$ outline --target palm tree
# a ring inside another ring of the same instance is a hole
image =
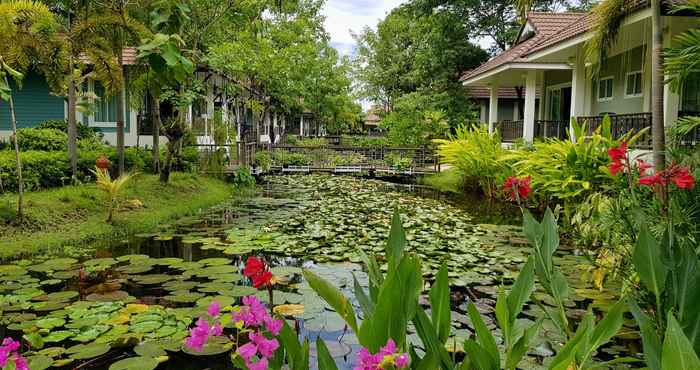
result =
[[[661,0],[650,0],[652,13],[651,68],[652,77],[651,84],[652,141],[653,158],[655,167],[660,170],[665,167],[665,133],[663,107],[663,92],[664,82],[663,59],[663,38],[661,20]],[[596,20],[592,38],[587,42],[586,53],[588,60],[594,63],[594,74],[596,74],[607,57],[607,53],[614,43],[625,18],[630,13],[629,0],[604,0],[593,9]]]
[[[8,102],[17,169],[18,191],[17,217],[21,219],[23,215],[23,188],[22,165],[19,146],[17,138],[17,123],[13,95],[13,87],[8,76],[14,80],[16,87],[20,88],[26,71],[31,67],[39,69],[44,75],[51,88],[55,91],[61,83],[65,70],[66,51],[65,44],[59,36],[59,24],[47,6],[43,4],[26,0],[13,0],[0,3],[0,42],[3,46],[0,50],[0,99]]]
[[[99,7],[90,18],[79,21],[74,28],[74,35],[76,43],[83,45],[86,53],[91,60],[98,75],[105,76],[106,80],[101,80],[102,84],[109,93],[116,96],[117,143],[116,144],[118,160],[118,174],[124,173],[124,161],[125,99],[124,91],[125,71],[123,59],[123,49],[130,44],[137,44],[141,39],[149,34],[148,30],[139,22],[130,16],[127,9],[128,0],[111,0],[104,3],[98,3]],[[113,58],[104,58],[106,52]]]

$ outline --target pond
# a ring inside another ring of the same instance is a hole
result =
[[[241,273],[245,259],[251,255],[264,256],[275,275],[273,301],[276,312],[285,313],[290,325],[312,341],[321,336],[340,368],[352,369],[359,347],[357,339],[330,307],[315,294],[300,274],[304,267],[332,282],[351,298],[354,278],[365,288],[368,283],[357,249],[382,255],[394,207],[399,207],[408,240],[408,251],[421,257],[424,277],[430,282],[443,262],[449,267],[452,303],[452,339],[448,340],[450,352],[462,357],[460,345],[473,329],[465,305],[470,298],[485,318],[487,325],[495,329],[493,310],[498,287],[510,284],[531,251],[521,234],[517,210],[508,206],[487,204],[476,199],[448,197],[415,185],[401,185],[375,180],[325,175],[289,175],[266,178],[258,192],[236,198],[202,212],[199,216],[186,218],[126,240],[104,241],[89,248],[68,248],[59,255],[41,256],[0,265],[0,279],[3,289],[1,300],[3,334],[18,338],[23,335],[36,347],[29,355],[33,369],[58,368],[105,369],[115,362],[123,369],[232,369],[230,358],[231,343],[214,343],[202,354],[183,349],[182,343],[192,322],[206,311],[207,306],[213,299],[225,306],[237,304],[242,296],[255,295],[264,302],[271,300],[267,292],[254,289]],[[615,301],[614,286],[604,290],[593,289],[590,280],[591,263],[564,246],[554,257],[575,291],[566,303],[572,320],[579,319],[590,305],[598,312],[605,311]],[[546,320],[522,368],[543,368],[542,360],[553,355],[562,339],[553,325]],[[601,359],[621,353],[634,353],[639,342],[631,319],[622,333],[598,353]],[[540,304],[528,303],[521,320],[532,322],[544,316]],[[533,297],[546,307],[549,299],[539,287]],[[411,327],[410,342],[421,343]],[[315,364],[313,343],[311,364]]]

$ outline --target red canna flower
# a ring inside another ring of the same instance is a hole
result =
[[[686,189],[691,190],[694,186],[694,177],[690,173],[689,169],[686,167],[681,167],[675,169],[672,173],[671,180],[678,188],[682,189]]]
[[[514,176],[509,176],[505,181],[503,185],[504,192],[506,196],[513,200],[522,199],[526,199],[531,192],[531,188],[530,185],[531,181],[531,177],[529,176],[522,178],[518,178]]]
[[[624,172],[624,166],[622,162],[620,161],[612,161],[609,166],[609,169],[612,176],[616,176],[619,172]]]
[[[637,168],[640,174],[640,175],[644,175],[647,171],[653,167],[654,166],[650,164],[641,159],[637,159]]]
[[[251,279],[252,283],[255,288],[259,288],[264,285],[269,285],[273,275],[269,270],[268,272],[265,262],[261,259],[251,256],[250,256],[246,262],[245,267],[243,271],[244,275]]]
[[[649,176],[643,176],[638,180],[639,185],[648,186],[654,186],[656,185],[665,186],[671,183],[675,184],[680,189],[684,189],[691,190],[694,186],[694,178],[688,167],[680,167],[675,165],[671,165],[665,170]]]
[[[623,140],[618,147],[609,148],[608,150],[608,154],[612,162],[613,161],[621,161],[627,158],[627,143]]]

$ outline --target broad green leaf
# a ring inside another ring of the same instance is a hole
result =
[[[542,320],[538,320],[537,322],[524,330],[522,335],[517,341],[513,347],[508,353],[506,360],[506,369],[515,369],[529,349],[530,342],[537,334],[541,326]]]
[[[288,324],[285,320],[278,336],[281,345],[286,352],[289,365],[292,370],[300,370],[304,369],[304,351],[296,333]]]
[[[323,299],[345,320],[348,325],[355,333],[359,332],[353,307],[348,298],[344,296],[342,292],[332,284],[312,272],[308,270],[303,270],[304,277],[314,291]]]
[[[316,346],[318,361],[318,370],[338,370],[337,366],[327,347],[324,342],[319,335],[316,340]]]
[[[474,304],[471,301],[467,306],[468,314],[473,324],[478,343],[485,351],[487,355],[491,358],[493,363],[500,364],[500,354],[495,339],[489,329],[487,328]]]
[[[431,305],[431,313],[433,326],[437,329],[438,336],[441,342],[445,343],[450,333],[451,322],[450,299],[450,293],[448,281],[448,275],[447,266],[443,264],[440,269],[434,282],[429,292],[429,296]]]
[[[435,355],[439,359],[440,368],[444,370],[454,370],[454,364],[443,344],[439,339],[436,331],[429,319],[423,308],[419,306],[413,321],[416,331],[416,332],[421,339],[428,353]]]
[[[511,326],[514,324],[514,320],[511,320],[511,316],[509,312],[510,311],[507,302],[507,298],[503,287],[501,286],[499,289],[498,296],[495,308],[495,315],[499,325],[502,331],[506,347],[512,344],[511,332],[512,330]]]
[[[593,320],[592,314],[589,312],[580,323],[574,336],[563,346],[549,365],[549,370],[566,370],[570,368],[570,366],[575,360],[576,353],[579,352],[580,345],[585,345],[586,338],[589,336]]]
[[[662,345],[659,337],[657,333],[653,322],[649,316],[641,310],[635,301],[630,299],[628,303],[630,310],[635,318],[640,329],[646,363],[650,370],[661,370],[661,359]]]
[[[585,353],[581,361],[583,365],[600,346],[608,342],[620,329],[623,323],[624,302],[620,299],[595,327],[585,348]]]
[[[389,272],[390,272],[399,265],[405,247],[407,243],[404,229],[401,220],[398,208],[396,207],[393,214],[390,232],[385,251],[387,260],[389,265]]]
[[[523,306],[529,299],[534,287],[534,259],[531,255],[523,266],[506,299],[508,308],[510,322],[514,322],[518,315],[521,311]]]
[[[372,316],[374,311],[374,304],[364,291],[353,272],[353,291],[358,302],[363,312],[365,317],[368,318]]]
[[[683,330],[697,352],[700,352],[700,316],[697,311],[700,306],[700,262],[696,253],[692,248],[677,248],[670,256],[674,260],[672,264],[673,268],[670,271],[670,296],[677,310],[677,319]]]
[[[463,345],[466,355],[469,359],[470,363],[474,369],[479,370],[499,370],[499,366],[483,347],[473,340],[467,338]]]
[[[632,260],[636,270],[641,280],[650,292],[660,296],[663,291],[668,271],[662,260],[661,251],[658,243],[649,231],[647,226],[643,225],[633,251]]]
[[[661,363],[662,370],[696,370],[700,369],[700,360],[693,347],[675,318],[672,312],[668,311],[667,327],[663,344]]]

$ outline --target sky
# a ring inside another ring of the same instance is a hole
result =
[[[405,0],[327,0],[322,11],[326,17],[325,26],[326,30],[330,33],[332,46],[336,48],[342,55],[351,55],[353,51],[355,43],[351,35],[351,31],[358,33],[366,26],[376,28],[377,23],[392,9],[407,1]]]

